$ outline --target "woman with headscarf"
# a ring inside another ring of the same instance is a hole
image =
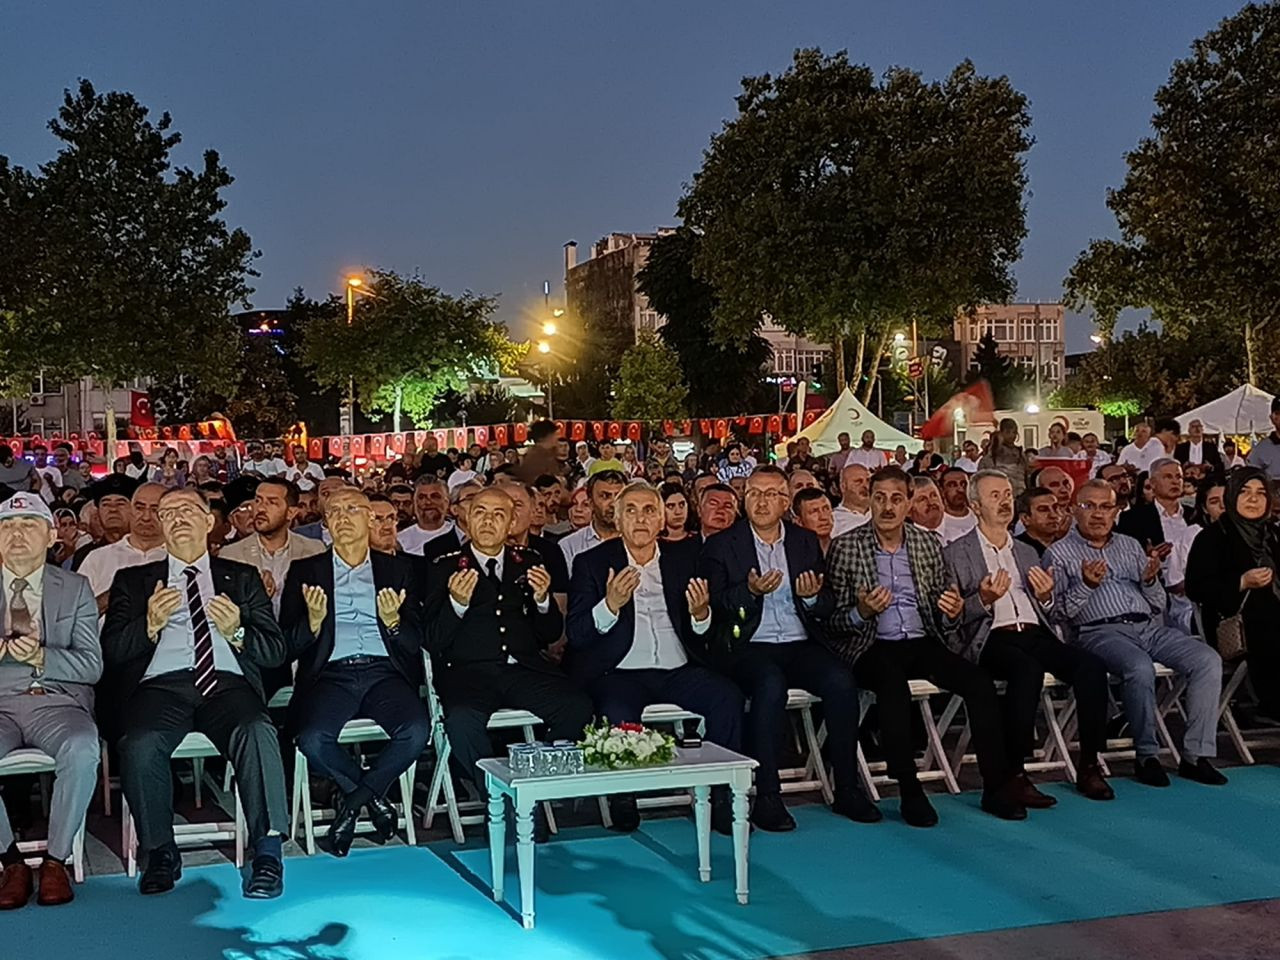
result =
[[[1185,582],[1187,596],[1202,607],[1207,637],[1213,642],[1220,621],[1241,613],[1250,680],[1259,700],[1259,714],[1280,720],[1280,577],[1276,577],[1280,559],[1280,533],[1270,519],[1274,499],[1264,472],[1252,467],[1232,471],[1227,480],[1223,515],[1219,521],[1212,523],[1196,537],[1189,554]]]

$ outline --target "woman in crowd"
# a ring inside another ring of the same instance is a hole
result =
[[[644,464],[637,460],[635,444],[628,444],[622,448],[622,461],[624,465],[624,472],[629,479],[644,478],[645,475]]]
[[[587,489],[583,486],[575,489],[570,499],[568,510],[568,517],[573,531],[580,529],[591,522],[591,505]]]
[[[1280,640],[1276,625],[1280,620],[1280,579],[1276,576],[1280,555],[1280,535],[1270,521],[1274,498],[1263,471],[1248,467],[1232,471],[1227,480],[1222,518],[1197,535],[1188,556],[1186,582],[1187,596],[1202,607],[1206,633],[1212,643],[1221,620],[1241,614],[1248,655],[1249,680],[1258,696],[1260,715],[1280,720]]]
[[[153,482],[160,484],[170,489],[184,486],[186,481],[186,473],[179,464],[179,456],[177,450],[171,447],[167,447],[162,455],[160,464],[156,469],[152,478]]]
[[[659,489],[665,511],[665,527],[661,536],[664,541],[680,541],[691,535],[688,528],[689,514],[689,503],[683,487],[678,484],[669,482],[663,484]]]

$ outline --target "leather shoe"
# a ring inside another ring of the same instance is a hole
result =
[[[250,899],[275,899],[283,894],[283,862],[276,856],[260,855],[253,858],[251,875],[244,889],[244,897]]]
[[[981,809],[1001,819],[1015,821],[1025,820],[1027,816],[1027,808],[1022,799],[1022,783],[1015,777],[996,790],[984,791],[981,801]]]
[[[41,906],[56,906],[70,903],[74,898],[72,885],[64,864],[56,860],[45,859],[39,869],[39,890],[36,902]]]
[[[33,872],[26,864],[21,862],[6,867],[0,880],[0,910],[12,910],[26,905],[30,899],[34,889]]]
[[[331,853],[337,857],[342,858],[347,856],[353,841],[360,810],[359,806],[350,804],[346,798],[341,798],[339,803],[335,818],[328,832]]]
[[[1113,800],[1115,796],[1114,791],[1107,782],[1101,771],[1100,765],[1095,763],[1079,768],[1077,775],[1076,789],[1082,795],[1090,800],[1103,801]]]
[[[1145,785],[1155,787],[1166,787],[1170,785],[1170,780],[1166,772],[1156,757],[1148,757],[1135,760],[1135,777],[1137,781]]]
[[[631,794],[620,794],[612,796],[609,800],[610,811],[612,822],[611,829],[617,832],[627,833],[634,832],[640,826],[640,818],[635,796]]]
[[[900,812],[904,822],[913,827],[922,828],[930,828],[938,824],[938,815],[923,791],[900,796]]]
[[[753,825],[767,832],[790,832],[796,828],[796,823],[783,802],[780,794],[757,795],[750,818]]]
[[[1056,805],[1057,799],[1040,791],[1025,773],[1017,778],[1021,788],[1020,798],[1024,807],[1031,809],[1047,809]]]
[[[151,851],[148,857],[148,864],[139,881],[139,892],[144,895],[154,895],[166,893],[173,889],[181,875],[182,869],[181,859],[175,846],[164,846]]]
[[[856,822],[865,823],[877,823],[883,819],[883,814],[875,803],[860,789],[855,789],[847,792],[837,792],[833,806],[833,811]]]
[[[384,844],[395,836],[398,824],[398,816],[395,806],[384,797],[374,797],[368,801],[367,808],[375,830],[374,838],[377,843]]]
[[[1181,778],[1191,780],[1206,785],[1221,786],[1228,782],[1227,778],[1218,770],[1214,767],[1209,759],[1202,757],[1193,764],[1185,760],[1181,761],[1177,772]]]

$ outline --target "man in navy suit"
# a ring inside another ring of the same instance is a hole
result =
[[[756,773],[756,797],[751,819],[758,828],[776,832],[793,830],[796,823],[782,802],[778,770],[785,729],[788,686],[800,687],[821,697],[831,744],[837,790],[836,811],[861,822],[876,822],[881,815],[858,786],[856,751],[859,714],[858,695],[852,672],[818,641],[822,621],[834,605],[834,597],[822,588],[825,564],[819,539],[810,531],[783,520],[789,506],[787,475],[774,466],[761,466],[748,477],[744,499],[746,519],[705,542],[699,569],[708,581],[717,627],[709,652],[711,661],[736,681],[751,702],[748,727],[751,753],[759,763]]]
[[[593,700],[597,715],[612,723],[639,722],[645,705],[669,702],[705,717],[707,739],[734,751],[740,749],[744,697],[730,680],[705,666],[705,643],[713,620],[707,583],[695,575],[699,545],[693,540],[657,543],[664,524],[664,507],[657,490],[640,480],[627,486],[614,501],[614,520],[621,535],[583,552],[574,561],[569,593],[568,644],[564,665],[570,676],[584,687]],[[640,822],[633,797],[613,797],[613,818],[616,829],[633,831]],[[713,791],[712,827],[721,833],[732,834],[732,814],[726,790]]]

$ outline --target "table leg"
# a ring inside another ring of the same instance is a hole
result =
[[[497,902],[502,902],[504,894],[504,863],[505,841],[505,797],[490,785],[488,803],[489,823],[489,839],[491,862],[493,899]]]
[[[747,794],[750,784],[735,780],[732,785],[733,837],[734,843],[736,891],[738,902],[745,905],[748,901],[748,851],[749,831]]]
[[[699,875],[701,882],[709,882],[711,878],[710,855],[710,786],[694,786],[694,806],[699,864]]]
[[[523,927],[528,930],[534,928],[534,859],[532,801],[526,800],[517,793],[515,806],[516,832],[517,839],[516,844],[521,892],[521,911]]]

